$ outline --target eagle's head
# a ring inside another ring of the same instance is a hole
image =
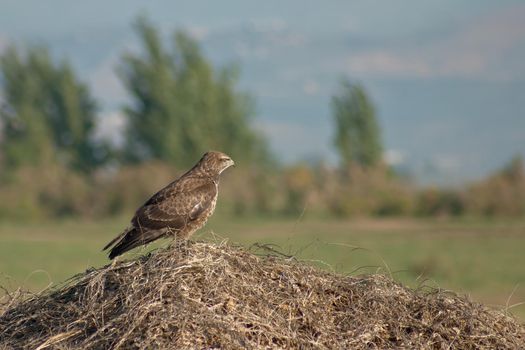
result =
[[[198,165],[207,175],[212,176],[217,176],[221,174],[225,170],[235,164],[233,160],[229,156],[224,153],[216,151],[210,151],[205,153],[199,161]]]

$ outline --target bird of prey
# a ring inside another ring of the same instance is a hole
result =
[[[234,165],[234,161],[225,153],[211,151],[204,154],[195,166],[155,194],[140,207],[136,211],[129,227],[105,246],[103,250],[111,248],[108,258],[112,259],[138,246],[145,245],[159,238],[169,236],[186,239],[197,230],[203,226],[215,209],[218,193],[219,175],[228,168]]]

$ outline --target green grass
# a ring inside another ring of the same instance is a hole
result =
[[[396,279],[413,287],[423,284],[470,295],[473,299],[502,308],[525,301],[525,221],[477,221],[361,220],[339,221],[301,220],[228,220],[214,219],[194,239],[226,239],[248,246],[258,242],[275,244],[286,254],[294,255],[340,273],[357,274],[375,272],[390,274]],[[100,266],[109,262],[100,248],[125,227],[127,220],[116,219],[97,222],[80,222],[70,221],[40,224],[0,224],[0,283],[10,291],[20,286],[36,291],[44,288],[51,283],[58,283],[92,266]],[[513,313],[525,321],[525,304],[510,308]],[[145,251],[138,249],[125,257],[141,254]],[[167,243],[162,242],[152,247]]]

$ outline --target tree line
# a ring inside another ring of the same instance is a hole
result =
[[[364,87],[346,78],[342,79],[332,101],[334,133],[333,143],[340,159],[339,168],[331,168],[322,163],[315,166],[305,164],[279,165],[269,150],[267,142],[253,127],[254,111],[254,98],[237,87],[239,72],[238,66],[214,67],[204,54],[196,41],[183,31],[175,31],[168,42],[163,40],[157,28],[144,18],[139,18],[134,25],[141,47],[140,52],[123,52],[117,73],[130,97],[128,104],[122,107],[126,122],[123,147],[116,148],[110,141],[96,137],[99,106],[87,84],[80,80],[68,60],[56,61],[45,47],[19,47],[12,45],[0,58],[1,123],[0,193],[5,200],[0,206],[0,216],[17,217],[42,217],[72,215],[110,215],[132,209],[151,193],[172,179],[176,173],[192,165],[208,149],[219,149],[229,154],[244,166],[232,173],[233,181],[225,186],[225,212],[234,213],[297,214],[309,206],[316,212],[342,216],[365,214],[381,215],[422,213],[433,215],[444,208],[454,214],[471,207],[483,212],[480,206],[465,204],[464,195],[416,191],[382,162],[383,149],[380,129],[373,104]],[[521,209],[511,208],[502,212],[525,212],[525,203]],[[429,203],[433,201],[439,203],[436,210]],[[478,184],[476,193],[483,192]]]
[[[176,31],[168,46],[162,41],[158,30],[143,17],[134,24],[142,49],[140,53],[123,52],[117,72],[132,101],[122,109],[126,118],[125,145],[119,150],[111,149],[109,142],[95,138],[98,104],[88,86],[79,79],[67,61],[53,62],[46,47],[30,47],[22,50],[13,45],[2,55],[0,63],[3,101],[0,119],[3,126],[2,139],[3,167],[10,169],[29,164],[36,165],[56,162],[75,170],[89,172],[116,159],[122,163],[138,163],[152,158],[183,167],[191,165],[206,149],[220,149],[240,160],[268,161],[272,158],[265,140],[253,130],[254,101],[251,96],[237,88],[238,66],[230,66],[216,69],[204,56],[197,42],[183,31]],[[377,163],[381,157],[379,130],[372,105],[362,87],[344,79],[339,93],[333,100],[336,129],[335,144],[345,164],[355,162],[368,166]]]
[[[135,25],[142,47],[142,53],[123,53],[118,74],[131,98],[131,103],[123,108],[126,117],[125,144],[121,150],[111,149],[109,144],[95,137],[98,105],[88,87],[76,75],[68,62],[53,62],[46,48],[29,48],[23,51],[12,45],[1,58],[3,108],[0,117],[4,127],[2,147],[5,167],[10,169],[27,164],[35,165],[56,162],[75,170],[89,172],[115,159],[123,163],[133,163],[156,159],[186,168],[207,149],[221,149],[238,159],[249,160],[268,158],[265,141],[252,130],[253,104],[250,97],[236,88],[238,74],[235,66],[215,69],[203,55],[196,41],[180,30],[175,33],[170,47],[165,46],[156,28],[142,18]]]

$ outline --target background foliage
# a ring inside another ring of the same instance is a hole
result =
[[[220,149],[242,162],[260,160],[266,151],[262,141],[250,126],[254,114],[251,97],[236,90],[237,70],[233,67],[215,69],[203,55],[197,43],[183,31],[175,31],[170,49],[164,47],[157,30],[142,17],[135,26],[142,45],[142,54],[127,53],[122,56],[123,67],[120,71],[120,75],[132,99],[132,104],[125,107],[127,119],[125,159],[138,162],[148,159],[157,159],[182,167],[189,167],[208,149]]]
[[[139,18],[134,25],[141,47],[140,52],[124,52],[121,57],[118,73],[129,95],[129,102],[123,109],[126,120],[123,147],[118,148],[97,137],[97,103],[87,85],[79,79],[67,61],[56,61],[44,47],[10,47],[1,58],[1,123],[0,216],[15,219],[38,219],[69,216],[100,217],[130,213],[148,197],[189,167],[208,149],[218,149],[230,154],[240,166],[224,176],[220,212],[225,215],[256,215],[300,216],[306,211],[319,217],[380,216],[521,216],[525,214],[525,173],[522,160],[518,157],[490,177],[460,188],[420,188],[384,164],[381,131],[372,101],[363,85],[344,77],[332,99],[334,146],[341,160],[338,166],[321,163],[277,164],[263,136],[254,126],[254,98],[237,87],[238,66],[214,67],[205,56],[197,42],[183,31],[176,31],[167,45],[155,27],[145,18]]]

